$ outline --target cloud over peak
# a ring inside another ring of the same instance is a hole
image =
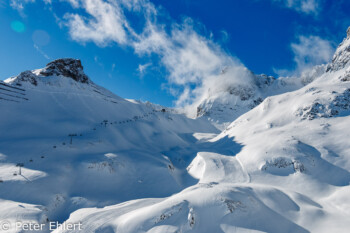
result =
[[[131,47],[140,56],[155,54],[159,57],[161,64],[165,67],[168,72],[167,78],[170,86],[181,91],[176,104],[180,106],[191,103],[201,98],[198,89],[202,89],[206,83],[216,84],[207,80],[213,79],[226,67],[244,67],[237,59],[223,51],[219,45],[196,31],[195,27],[192,20],[188,18],[179,23],[168,19],[162,24],[155,6],[150,2],[146,0],[121,0],[117,1],[107,0],[106,1],[100,0],[70,0],[73,8],[79,7],[85,10],[87,15],[81,15],[81,13],[68,14],[64,16],[65,24],[69,30],[71,37],[75,40],[83,43],[91,41],[100,46],[104,46],[114,43]],[[130,25],[126,15],[126,11],[137,14],[141,14],[145,23],[143,29],[139,33]],[[143,74],[146,67],[140,66],[139,72]]]
[[[275,73],[281,76],[300,76],[303,72],[307,72],[315,66],[317,65],[326,64],[330,62],[335,50],[334,44],[330,41],[314,35],[299,35],[295,42],[291,43],[290,48],[294,56],[293,61],[294,59],[295,67],[293,70],[275,69]]]
[[[314,35],[306,36],[302,35],[298,37],[298,42],[292,43],[291,48],[295,55],[294,60],[299,68],[302,69],[308,66],[315,66],[313,65],[328,63],[331,59],[334,53],[335,48],[333,47],[331,42]]]

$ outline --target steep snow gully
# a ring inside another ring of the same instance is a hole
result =
[[[252,85],[237,91],[237,87],[233,86],[211,95],[196,106],[197,116],[194,120],[182,114],[182,110],[168,108],[149,103],[124,99],[95,84],[84,74],[81,62],[75,59],[61,59],[51,62],[43,69],[23,72],[0,83],[0,232],[43,232],[154,233],[196,232],[201,233],[262,232],[350,232],[350,145],[349,141],[350,107],[350,40],[349,35],[339,46],[332,61],[326,65],[316,67],[301,78],[274,78],[263,75],[254,75]],[[26,223],[41,228],[35,230],[25,229]],[[66,227],[76,224],[79,229]]]

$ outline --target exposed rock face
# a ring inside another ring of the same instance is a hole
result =
[[[72,79],[77,82],[81,83],[86,84],[92,83],[88,77],[83,71],[83,67],[80,60],[76,59],[68,58],[58,59],[51,62],[47,64],[45,68],[31,71],[25,71],[21,73],[17,76],[9,78],[8,82],[21,87],[23,83],[29,83],[35,86],[39,85],[41,83],[45,80],[50,84],[50,77],[59,76],[63,79],[68,78]]]
[[[327,70],[327,72],[330,72],[337,71],[344,68],[349,66],[350,64],[350,26],[347,31],[347,37],[338,47],[333,57],[332,62],[332,63],[328,65]]]
[[[20,86],[21,84],[19,83],[24,82],[30,82],[32,85],[37,86],[37,84],[36,75],[31,72],[33,71],[25,71],[21,73],[20,73],[17,78],[16,81],[16,85]]]
[[[261,75],[256,75],[255,82],[256,80],[256,85],[260,88],[266,87],[272,85],[275,81],[276,79],[272,76],[268,76],[264,74],[259,74]]]
[[[340,80],[344,82],[350,81],[350,70],[346,70],[348,71],[345,71],[345,73],[339,77]]]
[[[335,92],[332,93],[331,102],[327,99],[323,100],[321,99],[317,101],[316,101],[310,105],[298,110],[296,114],[296,115],[301,116],[303,120],[307,119],[308,120],[312,120],[316,118],[327,118],[334,117],[338,115],[342,112],[347,111],[350,109],[350,89],[346,89],[343,93],[339,93]]]
[[[79,82],[84,83],[88,83],[89,81],[88,77],[84,74],[83,69],[83,67],[80,60],[76,59],[68,58],[64,58],[66,59],[58,59],[51,62],[47,64],[47,65],[40,73],[40,75],[45,76],[51,76],[55,75],[58,76],[60,75],[71,78],[76,81]]]
[[[254,91],[253,87],[246,86],[242,86],[238,85],[239,86],[233,86],[228,88],[228,92],[232,95],[238,96],[242,101],[245,101],[249,99],[254,95]]]
[[[289,158],[279,157],[278,158],[274,158],[270,161],[266,161],[265,165],[262,166],[261,170],[265,171],[269,171],[269,169],[277,168],[280,169],[290,169],[294,171],[295,172],[305,172],[305,167],[301,162],[297,160],[293,160]]]

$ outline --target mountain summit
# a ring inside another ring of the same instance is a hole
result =
[[[40,75],[47,76],[54,76],[52,75],[59,76],[63,75],[62,76],[70,78],[78,82],[84,83],[88,83],[89,82],[89,78],[87,77],[83,71],[83,67],[80,60],[78,59],[66,58],[64,59],[58,59],[51,62],[47,64],[45,68],[40,71]]]
[[[350,26],[347,31],[347,36],[343,41],[338,47],[333,57],[331,64],[329,64],[327,68],[327,72],[334,72],[344,68],[346,68],[350,66]],[[350,73],[349,69],[348,72],[349,73]]]
[[[87,75],[83,72],[83,67],[79,59],[67,58],[61,58],[63,59],[58,59],[51,62],[47,64],[45,68],[35,70],[31,71],[25,71],[19,74],[18,76],[9,78],[6,82],[12,83],[20,87],[23,83],[29,83],[35,86],[39,83],[53,83],[49,81],[51,81],[57,77],[62,77],[71,79],[78,83],[87,84],[91,82]]]

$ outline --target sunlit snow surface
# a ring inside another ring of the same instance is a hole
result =
[[[14,227],[15,221],[43,223],[54,221],[70,223],[82,223],[83,230],[57,230],[53,232],[81,232],[118,233],[146,232],[150,233],[201,232],[350,232],[350,150],[349,135],[350,92],[349,43],[348,38],[338,49],[334,60],[329,69],[310,83],[295,90],[268,97],[254,108],[241,116],[232,115],[233,122],[223,131],[218,130],[205,115],[196,119],[191,119],[173,110],[147,103],[125,100],[92,83],[81,83],[62,76],[40,77],[40,70],[35,72],[37,82],[35,86],[29,81],[20,82],[21,86],[16,85],[16,77],[1,84],[0,107],[0,220],[10,221],[12,227],[8,232],[22,232]],[[224,112],[213,114],[214,109],[206,106],[213,116],[223,116]],[[218,120],[218,124],[227,122],[231,108],[224,121]],[[42,232],[50,232],[46,227]],[[21,162],[24,166],[19,171]]]

